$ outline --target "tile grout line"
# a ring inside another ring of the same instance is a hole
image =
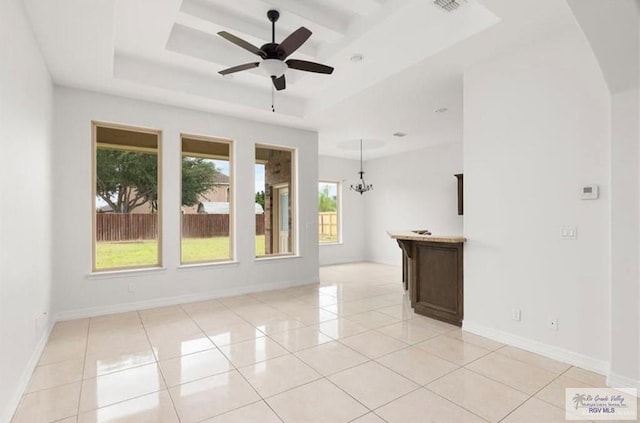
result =
[[[238,372],[252,388],[261,399],[276,415],[280,420],[284,421],[276,411],[272,408],[267,399],[293,390],[318,381],[321,380],[325,380],[343,392],[370,412],[374,411],[365,405],[331,381],[328,377],[320,373],[302,359],[295,353],[309,349],[314,348],[322,344],[299,350],[295,352],[289,350],[284,346],[269,336],[266,332],[265,336],[285,349],[288,353],[288,354],[301,361],[308,367],[317,373],[320,377],[318,378],[277,393],[266,398],[261,395],[256,389],[246,378],[237,367]],[[319,322],[304,326],[302,328],[314,326],[325,322]],[[234,312],[237,315],[251,325],[255,327],[255,325],[247,320],[243,317]],[[365,356],[369,360],[359,364],[360,365],[373,361],[373,360]],[[305,324],[292,316],[292,320],[298,321],[304,325]],[[341,316],[337,315],[336,319],[331,319],[327,321],[337,320]],[[339,342],[338,340],[326,335],[334,341]],[[275,357],[273,359],[286,356],[284,354],[283,356]],[[268,361],[270,359],[267,359],[260,362]],[[283,331],[279,331],[275,333],[285,332]],[[344,345],[348,348],[352,349],[351,347]],[[352,367],[357,367],[359,365],[356,365]],[[318,310],[322,309],[320,306]],[[256,362],[252,365],[258,364]],[[271,307],[277,310],[275,307]],[[321,333],[320,330],[317,331]],[[369,414],[366,413],[362,415]]]
[[[154,356],[155,363],[158,371],[163,380],[166,391],[173,408],[175,414],[179,422],[183,421],[182,420],[176,406],[173,398],[170,393],[168,384],[164,375],[160,367],[158,358],[155,353],[153,349],[153,345],[150,338],[148,333],[147,328],[143,321],[139,311],[138,310],[137,314],[146,336],[148,342]],[[182,309],[182,305],[178,305],[181,309]]]
[[[523,406],[529,401],[533,398],[538,399],[554,407],[560,409],[554,405],[547,402],[535,396],[546,388],[567,372],[568,372],[571,367],[568,368],[556,376],[556,377],[539,389],[533,394],[531,394],[529,398],[517,407],[512,410],[498,422],[502,422],[506,419],[517,410]]]
[[[166,381],[165,384],[165,389],[159,389],[159,390],[143,394],[128,398],[93,409],[85,411],[83,414],[93,411],[99,410],[104,408],[113,406],[132,400],[136,399],[141,398],[148,395],[166,390],[169,391],[166,387]],[[115,371],[89,378],[83,379],[82,384],[86,380],[96,379],[100,377],[105,376],[111,375],[129,370],[151,365],[155,363],[159,370],[159,366],[157,366],[157,361],[154,354],[154,360],[156,360],[154,363],[148,363],[135,366],[125,369]],[[139,321],[146,335],[146,329],[143,324],[141,320]],[[79,411],[76,417],[80,416]],[[135,313],[139,313],[137,310]],[[162,376],[164,381],[163,375]]]
[[[403,397],[420,390],[421,389],[425,389],[452,404],[463,409],[485,421],[487,420],[461,405],[454,402],[451,399],[447,398],[428,388],[427,385],[432,383],[449,375],[465,367],[464,366],[445,360],[446,361],[457,366],[458,367],[432,380],[425,384],[421,384],[408,378],[382,363],[378,362],[376,358],[371,360],[382,366],[404,378],[418,385],[419,386],[415,389],[372,410],[378,417],[380,417],[375,411]],[[381,358],[399,351],[415,346],[416,345],[409,345],[409,346],[382,356],[377,358]],[[423,351],[427,354],[439,358],[439,356],[432,354],[427,351]],[[437,337],[445,335],[443,334],[435,336]]]
[[[266,332],[264,335],[288,351],[288,354],[301,361],[307,366],[318,373],[320,377],[311,381],[296,386],[275,394],[269,397],[265,398],[256,390],[256,392],[258,395],[276,415],[278,418],[282,419],[277,413],[270,405],[267,400],[267,399],[299,388],[316,382],[320,380],[325,380],[343,392],[355,401],[363,406],[368,412],[356,418],[356,419],[368,414],[369,413],[374,413],[373,410],[368,407],[362,403],[357,399],[350,394],[334,383],[326,376],[320,373],[298,356],[297,355],[298,352],[313,348],[314,348],[323,344],[321,344],[302,349],[294,352],[289,350],[274,339],[269,336]],[[349,345],[342,344],[339,340],[325,334],[327,336],[333,340],[352,350],[354,349],[348,346]],[[356,367],[373,361],[373,359],[363,355],[365,357],[369,360],[351,367]],[[303,328],[318,325],[325,322],[321,322],[305,325],[304,322],[300,322],[304,325]],[[336,320],[342,317],[338,314],[336,314],[336,319],[331,319],[327,321],[330,321]],[[248,323],[255,327],[252,322],[247,321],[243,316],[239,316]],[[245,377],[245,379],[250,386],[255,389],[251,384]],[[317,310],[325,310],[321,307],[318,307]],[[244,375],[239,371],[238,371],[243,377],[244,379]],[[273,308],[280,311],[278,308],[272,307]],[[291,316],[293,320],[298,320]],[[322,333],[319,329],[318,332]],[[279,331],[278,333],[284,331]],[[278,358],[277,356],[273,358]],[[263,361],[268,361],[267,359]],[[340,371],[347,370],[344,369]]]
[[[93,319],[89,318],[86,331],[86,338],[83,358],[82,363],[83,361],[82,368],[82,374],[80,384],[80,388],[78,396],[78,405],[76,415],[76,422],[80,415],[80,411],[81,401],[85,383],[85,373],[87,362],[88,346],[89,342],[89,338],[91,331],[91,326]]]
[[[479,415],[475,412],[467,408],[462,405],[457,403],[450,399],[436,392],[426,386],[426,385],[422,387],[427,390],[431,393],[456,406],[468,412],[484,421],[488,423],[490,422],[489,420]]]
[[[193,318],[186,310],[185,312],[194,323],[213,344],[215,347],[229,363],[232,368],[229,372],[235,371],[251,388],[255,392],[259,399],[260,400],[237,407],[214,416],[207,417],[200,421],[204,421],[211,418],[226,414],[244,407],[260,402],[262,402],[266,404],[282,422],[284,422],[280,416],[276,413],[244,375],[239,369],[226,355],[215,342],[211,339],[197,322]],[[231,311],[246,322],[252,325],[241,316],[229,309]],[[174,410],[176,407],[173,399],[169,391],[169,395],[174,405]],[[207,376],[196,380],[201,380],[212,376]],[[223,374],[228,372],[218,373]],[[228,307],[223,304],[223,306]],[[182,305],[180,305],[183,310]],[[194,381],[190,381],[189,383]],[[180,419],[179,414],[178,417]]]

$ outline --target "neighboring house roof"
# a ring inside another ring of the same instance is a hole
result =
[[[200,202],[198,205],[198,213],[213,214],[229,214],[229,202]],[[260,204],[255,203],[255,214],[264,214],[264,210]]]
[[[97,211],[100,212],[113,212],[113,210],[110,205],[107,204],[99,207],[97,207]]]
[[[230,179],[228,175],[222,173],[218,173],[216,176],[216,180],[215,185],[227,185],[230,183]]]

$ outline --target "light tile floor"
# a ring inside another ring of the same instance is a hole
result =
[[[548,423],[564,421],[564,387],[603,387],[605,377],[465,332],[458,328],[413,313],[401,285],[399,268],[364,263],[321,268],[321,284],[79,320],[57,323],[12,422],[123,423],[320,422],[324,423],[429,422],[433,423],[532,422]]]

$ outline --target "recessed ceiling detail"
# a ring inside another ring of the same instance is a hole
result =
[[[129,0],[118,4],[116,20],[121,20],[115,50],[114,76],[125,81],[145,84],[145,78],[140,78],[139,71],[117,61],[125,57],[144,62],[157,69],[158,75],[151,77],[148,84],[199,97],[198,102],[208,102],[224,110],[227,105],[267,119],[274,119],[268,102],[251,98],[251,91],[259,98],[271,95],[271,79],[258,65],[234,74],[233,80],[223,79],[218,73],[238,65],[258,62],[254,53],[235,47],[217,33],[229,33],[259,47],[272,37],[271,23],[265,18],[268,10],[278,9],[279,17],[275,30],[276,43],[301,27],[309,28],[313,35],[294,53],[297,60],[327,64],[337,69],[330,77],[306,72],[286,72],[286,90],[277,93],[276,100],[279,104],[276,115],[299,119],[330,109],[336,104],[437,53],[500,21],[495,15],[473,0],[455,14],[444,14],[429,1],[417,0],[354,0],[347,2],[339,0],[219,0],[164,0],[174,4],[173,14],[141,13],[136,4],[145,4],[151,13],[155,7],[153,0]],[[138,35],[151,25],[158,36],[140,41]],[[203,80],[209,78],[212,89],[191,87],[194,79]],[[368,59],[355,68],[350,62],[354,51]],[[161,75],[172,76],[163,82]]]
[[[338,148],[339,141],[363,138],[366,158],[381,157],[441,144],[462,142],[462,75],[472,67],[485,61],[526,48],[544,39],[579,29],[564,0],[469,0],[450,13],[428,0],[109,0],[84,2],[75,0],[23,0],[47,66],[55,84],[281,125],[319,131],[319,154],[359,159],[359,150]],[[221,70],[255,60],[254,54],[236,48],[216,34],[224,30],[259,46],[271,37],[271,27],[264,15],[272,8],[280,12],[275,38],[281,40],[303,25],[314,34],[295,53],[295,59],[328,64],[336,69],[331,76],[302,72],[287,74],[287,90],[277,92],[274,99],[277,112],[271,113],[271,80],[258,68],[240,72],[231,79],[218,75]],[[378,139],[385,144],[367,153],[367,139]],[[400,129],[408,134],[400,142],[391,135]],[[350,59],[356,52],[367,59],[355,64]],[[446,113],[432,113],[444,105],[449,109]]]

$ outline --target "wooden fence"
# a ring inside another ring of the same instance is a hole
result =
[[[320,240],[337,240],[338,234],[338,221],[337,212],[320,212],[318,215],[318,235]]]
[[[96,240],[109,242],[156,239],[158,231],[158,214],[144,214],[96,213]],[[200,238],[224,236],[229,236],[229,215],[221,214],[182,214],[182,236],[189,238]],[[259,236],[264,234],[264,215],[256,214],[256,232]]]

